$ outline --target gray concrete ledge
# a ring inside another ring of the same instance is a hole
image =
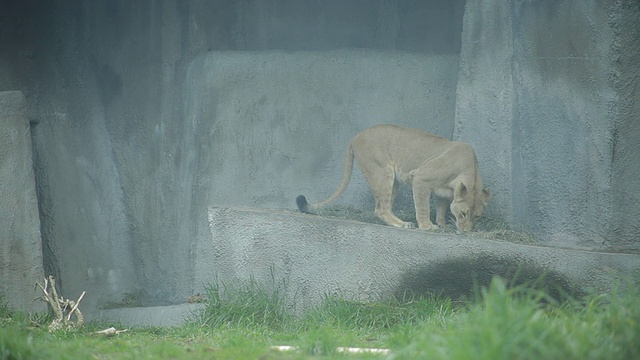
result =
[[[534,281],[544,275],[551,291],[558,287],[576,294],[591,290],[607,291],[615,280],[621,278],[640,279],[640,255],[604,253],[524,245],[460,235],[428,233],[420,230],[400,229],[379,225],[325,218],[288,211],[234,207],[209,207],[211,241],[199,242],[195,260],[196,282],[207,283],[214,279],[229,284],[253,279],[265,286],[280,281],[285,283],[287,295],[301,311],[317,304],[327,294],[337,294],[362,301],[368,301],[408,292],[436,292],[456,297],[468,294],[474,283],[486,286],[493,275],[499,275],[509,279],[516,277],[519,282]]]
[[[157,326],[166,327],[177,326],[192,318],[197,312],[203,308],[203,304],[194,303],[196,304],[182,304],[167,306],[121,308],[98,310],[94,316],[86,318],[89,321],[96,321],[110,323],[119,323],[125,326]]]
[[[278,289],[294,310],[299,313],[318,305],[326,295],[335,295],[360,301],[373,301],[408,292],[419,293],[439,293],[454,297],[463,297],[471,294],[475,284],[485,287],[496,274],[519,283],[533,282],[544,275],[542,283],[554,296],[561,290],[577,296],[589,291],[607,292],[618,279],[640,279],[640,255],[605,253],[523,245],[468,236],[427,233],[420,230],[392,228],[388,226],[325,218],[291,211],[233,207],[209,207],[211,239],[196,242],[194,250],[194,293],[204,293],[203,286],[217,283],[228,287],[253,281],[266,290]],[[164,307],[103,310],[99,319],[135,325],[177,325],[190,308],[184,305]]]

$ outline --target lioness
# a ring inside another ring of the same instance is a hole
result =
[[[414,224],[402,221],[391,212],[398,182],[402,182],[412,187],[417,222],[420,229],[435,229],[446,226],[445,216],[448,204],[456,220],[456,225],[459,232],[471,231],[483,211],[490,194],[488,189],[484,191],[475,153],[470,145],[460,142],[452,141],[423,131],[392,125],[378,125],[362,131],[353,138],[344,156],[343,178],[335,193],[322,202],[309,204],[304,195],[297,196],[296,202],[300,211],[308,213],[326,206],[338,198],[346,189],[350,181],[355,157],[373,193],[375,201],[375,214],[389,226],[412,228]],[[435,226],[430,219],[429,199],[432,192],[435,196],[437,206]]]

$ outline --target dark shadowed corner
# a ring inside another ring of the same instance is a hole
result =
[[[572,283],[564,276],[554,271],[547,270],[528,261],[485,255],[479,255],[475,257],[461,257],[439,261],[405,273],[400,282],[395,292],[395,296],[400,297],[408,295],[423,295],[432,294],[458,300],[472,299],[478,293],[479,289],[488,288],[494,276],[502,277],[510,287],[520,286],[525,288],[543,291],[552,299],[556,301],[567,299],[579,299],[586,294],[584,290]]]

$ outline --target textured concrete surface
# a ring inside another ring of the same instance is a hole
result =
[[[26,99],[20,91],[9,92],[0,92],[0,280],[0,295],[10,306],[27,311],[44,310],[44,303],[32,302],[36,297],[42,295],[34,290],[36,280],[42,283],[44,276],[40,224],[32,157],[32,148],[29,122],[27,116]]]
[[[332,219],[292,212],[249,208],[210,207],[209,212],[211,240],[198,244],[195,253],[195,284],[208,284],[215,280],[228,284],[232,284],[252,279],[265,286],[272,286],[284,281],[289,299],[301,309],[306,309],[317,304],[327,294],[335,294],[363,301],[371,301],[407,291],[444,293],[455,297],[470,293],[475,278],[480,286],[488,285],[493,274],[523,282],[535,280],[544,274],[552,291],[555,285],[577,293],[590,290],[607,291],[616,277],[623,278],[640,279],[640,255],[628,254],[615,254],[522,245],[467,236],[435,234],[413,229],[398,229],[382,225]]]
[[[366,128],[381,123],[394,123],[430,131],[448,137],[452,136],[458,59],[456,55],[434,55],[372,50],[355,50],[350,49],[322,52],[211,52],[195,59],[189,68],[186,88],[187,100],[184,117],[191,126],[188,134],[194,136],[194,147],[186,150],[189,158],[197,159],[198,193],[205,196],[195,203],[204,209],[211,204],[221,205],[250,204],[279,208],[289,208],[297,194],[304,193],[311,199],[323,199],[333,192],[342,178],[343,154],[352,137]],[[349,190],[340,202],[358,207],[371,207],[370,192],[361,175],[356,174]]]
[[[294,171],[328,172],[318,193],[335,186],[330,180],[340,167],[332,156],[346,145],[342,140],[375,123],[396,121],[427,128],[423,119],[440,119],[432,130],[449,137],[453,129],[455,78],[463,2],[381,3],[364,8],[355,1],[299,1],[155,1],[92,3],[57,0],[43,4],[34,1],[7,2],[0,28],[0,47],[12,50],[0,53],[0,90],[23,87],[29,103],[29,117],[39,122],[33,129],[36,173],[42,211],[45,271],[58,277],[65,294],[71,298],[86,290],[85,305],[90,308],[138,294],[145,305],[173,304],[188,296],[193,275],[189,265],[192,245],[208,234],[206,208],[210,202],[277,207],[291,206],[300,188],[313,186],[312,177],[286,179]],[[309,157],[303,147],[319,144],[324,151],[309,149],[319,155],[304,168],[295,169],[291,162],[296,156]],[[291,60],[306,58],[298,51],[308,51],[310,72]],[[401,82],[411,82],[414,75],[425,82],[402,89]],[[404,120],[390,117],[392,110],[403,109]],[[427,40],[420,35],[437,26]],[[423,60],[439,59],[423,68]],[[217,67],[197,69],[199,63]],[[333,54],[322,58],[317,51]],[[242,131],[240,124],[254,127]],[[313,133],[319,136],[308,144]],[[214,97],[204,97],[199,89]]]
[[[26,98],[28,117],[36,123],[32,129],[45,273],[58,277],[65,296],[73,298],[85,289],[87,309],[137,296],[143,305],[176,304],[193,293],[195,276],[194,250],[210,237],[206,207],[230,205],[293,208],[296,194],[322,198],[338,183],[339,155],[351,135],[376,122],[397,122],[457,138],[475,145],[484,181],[493,189],[488,213],[519,227],[524,227],[550,246],[622,251],[640,251],[639,167],[638,88],[640,1],[601,2],[597,0],[533,1],[465,1],[256,0],[195,0],[80,2],[76,0],[0,1],[0,91],[21,89]],[[371,199],[358,172],[343,202],[370,210]]]
[[[630,59],[639,54],[640,2],[557,1],[514,2],[468,0],[466,6],[457,94],[455,138],[470,142],[476,149],[483,174],[494,195],[488,212],[522,226],[550,245],[597,249],[638,250],[640,238],[638,192],[629,190],[640,186],[640,162],[632,162],[630,157],[639,155],[637,124],[640,90],[636,85],[640,75],[638,62]]]
[[[96,321],[110,323],[119,323],[128,327],[154,326],[171,327],[180,325],[195,318],[200,310],[203,308],[203,304],[177,304],[179,305],[139,307],[123,308],[105,309],[96,311],[87,316],[86,321]],[[119,327],[118,330],[124,330]]]

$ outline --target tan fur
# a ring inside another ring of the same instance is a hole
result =
[[[353,138],[344,156],[343,179],[337,190],[328,198],[320,203],[308,204],[305,197],[301,195],[296,199],[299,209],[304,212],[311,212],[326,206],[338,198],[346,189],[350,181],[354,157],[371,188],[375,201],[375,213],[386,224],[397,227],[415,227],[412,223],[402,221],[391,212],[396,191],[399,182],[405,183],[412,188],[418,226],[421,230],[439,228],[430,221],[429,197],[434,194],[436,202],[436,222],[440,227],[445,227],[445,215],[448,206],[455,217],[458,231],[464,232],[472,230],[477,219],[481,216],[489,196],[489,191],[483,189],[475,153],[470,145],[460,142],[453,141],[418,130],[392,125],[378,125],[365,130]]]

